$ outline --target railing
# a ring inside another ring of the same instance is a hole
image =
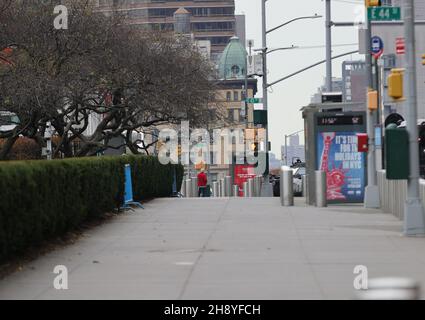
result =
[[[381,205],[382,210],[385,212],[391,213],[397,217],[402,220],[404,217],[404,206],[407,196],[407,180],[387,180],[385,171],[378,171],[378,184],[380,193]],[[420,180],[420,188],[421,198],[425,207],[425,180]]]

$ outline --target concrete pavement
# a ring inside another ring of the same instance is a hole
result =
[[[103,225],[88,232],[75,244],[52,252],[25,266],[23,270],[0,281],[0,299],[349,299],[355,297],[353,268],[357,265],[367,266],[370,278],[385,276],[403,276],[419,280],[425,292],[425,238],[406,238],[401,235],[402,225],[395,217],[376,210],[366,210],[360,206],[339,206],[320,209],[305,206],[299,201],[294,208],[281,208],[278,198],[226,199],[159,199],[146,204],[146,209],[124,214]],[[65,265],[69,272],[69,290],[57,290],[53,288],[54,275],[53,270],[56,265]]]

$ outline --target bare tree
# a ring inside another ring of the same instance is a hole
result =
[[[212,68],[188,39],[176,37],[168,34],[140,32],[124,25],[119,14],[108,17],[94,13],[89,0],[77,0],[69,3],[69,30],[56,30],[53,26],[52,5],[23,6],[20,2],[6,7],[7,17],[2,23],[4,30],[0,35],[0,48],[13,45],[12,65],[0,66],[0,109],[16,113],[21,121],[14,130],[0,133],[0,138],[7,139],[0,151],[0,159],[6,158],[18,136],[22,135],[33,139],[43,146],[46,123],[51,122],[59,138],[54,146],[55,155],[73,156],[72,143],[78,140],[80,144],[77,156],[93,155],[110,147],[110,141],[119,136],[135,154],[150,147],[145,145],[140,148],[138,143],[132,139],[134,132],[150,133],[155,126],[178,123],[182,120],[189,120],[194,125],[201,125],[211,121],[212,115],[219,118],[220,112],[212,112],[208,106],[214,89],[212,78]]]

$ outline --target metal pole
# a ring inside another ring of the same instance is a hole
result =
[[[327,205],[327,189],[326,172],[322,170],[317,170],[316,172],[315,170],[316,180],[316,207],[326,207]]]
[[[248,197],[253,197],[253,194],[254,182],[252,178],[249,178],[248,181]]]
[[[404,0],[404,18],[406,49],[406,68],[407,90],[407,104],[406,113],[407,115],[406,124],[409,135],[410,159],[410,173],[408,181],[407,199],[405,204],[404,225],[404,235],[412,235],[425,234],[425,223],[424,210],[420,198],[420,191],[419,180],[420,176],[419,163],[418,131],[417,118],[417,110],[418,106],[416,80],[416,59],[415,30],[415,12],[413,0]]]
[[[219,197],[219,184],[216,180],[214,183],[213,181],[213,197]]]
[[[234,185],[233,188],[233,197],[239,197],[239,187],[238,185]]]
[[[380,208],[380,202],[379,189],[377,185],[376,160],[375,153],[375,129],[374,125],[376,124],[376,112],[367,110],[367,125],[368,143],[369,149],[367,157],[367,185],[365,189],[365,195],[364,206],[367,208]],[[366,63],[367,85],[368,85],[367,92],[372,89],[374,84],[372,70],[372,54],[371,49],[372,27],[371,21],[368,18],[368,10],[366,10],[365,18],[367,29],[365,38],[366,54],[365,59]]]
[[[279,193],[281,206],[284,206],[284,175],[284,171],[286,167],[284,166],[283,165],[280,169],[279,189],[280,190]]]
[[[326,88],[328,92],[332,92],[333,88],[332,87],[332,38],[331,11],[331,0],[326,0],[326,19],[325,23],[326,27]]]
[[[192,177],[192,197],[197,197],[199,196],[198,187],[198,181],[197,177]]]
[[[185,194],[187,198],[193,197],[192,196],[192,184],[191,179],[186,179],[185,182]]]
[[[293,183],[293,172],[290,168],[285,168],[283,171],[283,192],[281,191],[283,194],[283,206],[293,206],[294,204]]]
[[[225,197],[225,181],[223,177],[222,179],[220,179],[219,195],[219,197]]]
[[[247,197],[249,196],[248,193],[248,182],[246,181],[244,182],[243,183],[243,197]]]
[[[232,189],[231,180],[231,176],[226,176],[225,179],[225,192],[224,196],[227,197],[231,197],[232,195]]]
[[[263,109],[266,110],[268,116],[268,91],[267,58],[267,34],[266,11],[266,0],[262,0],[262,38],[263,60]],[[269,152],[269,140],[268,123],[263,127],[266,131],[265,147],[266,159],[266,167],[268,170]],[[264,196],[269,196],[269,193],[272,193],[272,188],[269,182],[269,175],[270,174],[266,173],[264,182],[265,186]]]
[[[286,134],[285,136],[285,164],[287,167],[288,163],[288,149],[287,140],[288,136]]]

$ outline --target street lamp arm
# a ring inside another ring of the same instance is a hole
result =
[[[299,46],[295,46],[293,45],[290,47],[285,47],[273,49],[269,51],[266,52],[266,54],[269,54],[273,52],[286,50],[295,49],[299,48]]]
[[[299,20],[310,19],[315,19],[320,18],[323,16],[315,14],[317,15],[311,16],[307,16],[295,18],[284,23],[278,26],[267,31],[266,30],[266,34],[270,33],[281,28],[282,27],[291,23]]]
[[[328,60],[323,60],[300,70],[291,74],[272,83],[266,85],[267,88],[290,78],[303,72],[313,68],[326,62]],[[332,57],[332,60],[346,56],[352,54],[358,53],[358,50],[354,50],[356,51],[352,51],[342,54]]]

